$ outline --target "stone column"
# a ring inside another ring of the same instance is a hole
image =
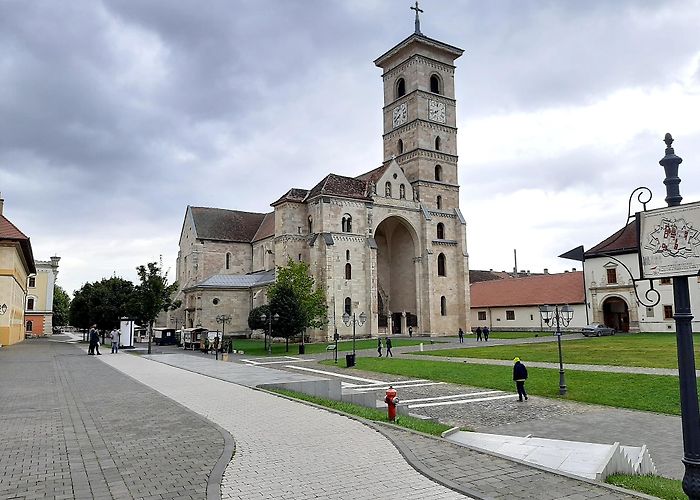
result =
[[[391,334],[393,330],[392,325],[393,322],[392,315],[391,311],[387,311],[387,334]]]
[[[401,326],[401,333],[403,334],[407,332],[407,316],[406,311],[403,311],[402,313]]]

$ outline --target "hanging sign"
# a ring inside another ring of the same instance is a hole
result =
[[[645,279],[667,278],[698,275],[700,271],[700,202],[680,206],[663,208],[637,213],[637,226],[639,238],[639,254],[641,277]]]

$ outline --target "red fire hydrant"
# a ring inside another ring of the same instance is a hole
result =
[[[388,406],[388,420],[393,422],[396,418],[396,407],[399,401],[397,397],[397,392],[391,385],[386,392],[385,402]]]

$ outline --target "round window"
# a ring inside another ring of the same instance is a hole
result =
[[[218,305],[220,301],[219,302],[219,298],[214,298],[212,301],[212,302],[214,305]]]
[[[395,172],[393,175],[393,179],[397,179],[398,176]]]

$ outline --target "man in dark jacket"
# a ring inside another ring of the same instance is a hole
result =
[[[524,385],[527,378],[528,377],[527,370],[524,364],[521,362],[519,357],[515,357],[514,360],[513,375],[513,379],[516,383],[516,386],[520,402],[523,402],[523,396],[526,401],[528,398]]]
[[[90,341],[88,354],[92,354],[101,355],[99,351],[99,334],[96,328],[96,325],[92,325],[94,326],[90,329],[89,336]]]

